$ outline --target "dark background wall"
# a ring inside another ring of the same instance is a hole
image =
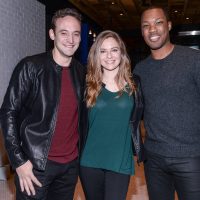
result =
[[[150,51],[146,44],[145,44],[141,35],[141,32],[139,28],[127,31],[120,31],[119,33],[125,42],[128,50],[129,55],[132,61],[133,66],[138,62],[144,58],[149,55]],[[188,46],[195,46],[200,49],[200,37],[199,35],[195,36],[194,35],[186,36],[180,36],[179,33],[181,31],[185,31],[200,30],[200,24],[198,25],[189,24],[185,25],[184,24],[182,25],[173,27],[170,33],[171,39],[171,40],[174,44],[178,44]],[[54,12],[59,9],[67,7],[73,7],[71,8],[75,7],[67,1],[65,0],[56,0],[58,1],[50,0],[37,0],[39,1],[46,5],[46,39],[47,37],[46,44],[46,48],[49,49],[52,47],[52,43],[49,38],[48,33],[49,27],[50,29],[51,18]],[[88,34],[84,34],[82,38],[82,43],[87,43],[85,44],[84,45],[84,49],[80,47],[76,55],[81,61],[84,58],[81,58],[81,54],[87,54],[87,53],[89,49],[93,42],[93,37]],[[91,29],[97,34],[104,29],[92,20],[85,15],[83,13],[83,25],[84,24],[86,29],[88,29],[84,31],[88,31]],[[86,60],[84,60],[82,64],[86,64]],[[83,51],[87,51],[87,52],[83,52]]]

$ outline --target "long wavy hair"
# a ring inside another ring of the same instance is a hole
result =
[[[102,87],[102,83],[103,71],[102,67],[100,63],[100,49],[104,40],[110,37],[116,40],[116,41],[119,45],[121,53],[121,61],[119,65],[119,70],[115,78],[116,83],[119,89],[119,96],[121,96],[124,91],[128,93],[130,95],[135,91],[136,87],[134,82],[132,78],[131,69],[131,65],[129,57],[127,53],[125,45],[123,41],[119,35],[115,32],[108,30],[102,32],[98,35],[89,52],[88,59],[86,81],[86,101],[87,107],[92,107],[96,104],[96,100],[101,91]],[[126,82],[128,84],[128,88],[124,83]]]

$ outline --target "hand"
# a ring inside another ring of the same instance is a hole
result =
[[[28,161],[19,167],[17,168],[16,169],[17,174],[19,178],[20,188],[21,186],[21,191],[24,192],[24,189],[30,197],[31,193],[33,194],[31,195],[35,195],[35,189],[33,185],[34,182],[37,186],[42,187],[42,185],[34,175],[32,170],[33,168],[33,167],[32,163],[28,160]]]

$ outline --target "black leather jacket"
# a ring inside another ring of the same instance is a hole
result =
[[[136,83],[137,88],[134,94],[133,95],[135,102],[135,108],[134,108],[130,122],[132,129],[132,138],[133,144],[134,150],[133,148],[134,153],[137,157],[137,162],[139,163],[145,160],[145,153],[142,139],[140,130],[140,123],[142,118],[143,112],[143,98],[141,89],[140,80],[138,76],[137,75],[133,75],[134,82]]]
[[[51,51],[46,53],[24,58],[17,66],[14,71],[9,84],[0,112],[1,125],[4,137],[5,144],[11,164],[14,168],[16,168],[23,164],[28,160],[30,160],[35,168],[41,170],[45,169],[47,159],[52,137],[55,127],[57,117],[57,113],[60,95],[61,83],[61,72],[62,68],[54,62]],[[74,59],[72,59],[70,66],[70,72],[75,91],[77,95],[79,120],[78,124],[80,138],[81,140],[86,131],[87,118],[83,115],[87,113],[82,112],[85,76],[85,68]],[[81,146],[81,141],[80,139],[79,146]]]

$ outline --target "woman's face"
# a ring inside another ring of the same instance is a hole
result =
[[[102,44],[100,48],[100,63],[104,70],[112,71],[118,68],[121,60],[121,51],[119,45],[115,39],[111,37],[110,37],[106,39],[105,39]]]

